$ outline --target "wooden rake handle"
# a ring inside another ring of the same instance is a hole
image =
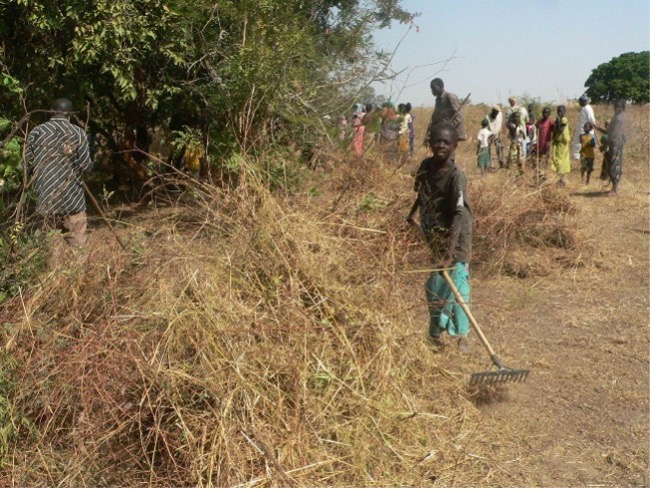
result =
[[[503,367],[492,347],[472,314],[467,304],[458,290],[449,273],[446,269],[441,272],[455,296],[457,301],[464,311],[471,323],[476,333],[491,356],[494,363],[501,368]]]

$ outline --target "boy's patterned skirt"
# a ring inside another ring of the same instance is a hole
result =
[[[487,169],[491,162],[490,146],[480,148],[477,157],[477,166],[482,169]]]

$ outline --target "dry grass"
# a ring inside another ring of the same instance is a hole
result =
[[[131,236],[132,251],[121,252],[105,230],[92,233],[89,258],[82,267],[71,263],[41,276],[38,285],[3,305],[2,343],[17,367],[5,366],[4,398],[20,417],[15,424],[20,436],[7,451],[0,483],[6,486],[75,486],[352,487],[494,486],[516,482],[499,464],[511,451],[492,452],[511,438],[485,428],[477,405],[503,399],[500,393],[470,393],[450,354],[435,355],[422,337],[426,319],[423,300],[410,294],[427,275],[406,274],[429,266],[428,257],[417,236],[403,224],[412,199],[410,171],[416,163],[401,166],[372,152],[363,161],[335,163],[328,171],[319,171],[304,191],[289,197],[270,193],[246,161],[238,189],[225,191],[196,183],[192,202],[141,213],[138,226],[120,231]],[[525,179],[497,184],[499,177],[471,182],[470,194],[475,214],[475,261],[480,276],[506,272],[520,277],[547,273],[551,267],[579,266],[579,243],[585,251],[588,243],[565,223],[573,208],[566,196],[548,188],[532,188]],[[460,156],[471,163],[470,149],[461,148]],[[470,126],[478,108],[469,108]]]

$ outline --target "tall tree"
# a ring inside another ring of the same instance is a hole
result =
[[[610,61],[600,65],[592,71],[590,76],[585,83],[588,95],[596,101],[611,102],[621,99],[629,100],[635,103],[646,103],[650,101],[650,54],[648,50],[639,53],[629,52],[614,58]]]
[[[188,126],[212,135],[213,151],[227,154],[267,141],[271,120],[292,121],[337,112],[351,103],[351,98],[382,71],[387,54],[375,52],[370,32],[395,20],[408,23],[412,17],[400,7],[400,0],[157,0],[0,0],[0,34],[3,38],[2,62],[7,73],[23,83],[25,100],[29,108],[47,108],[54,97],[67,96],[82,110],[87,103],[91,109],[91,128],[114,153],[137,146],[146,149],[154,128],[178,130]],[[144,171],[134,154],[119,153],[137,176]],[[0,104],[18,115],[23,110],[0,93]]]

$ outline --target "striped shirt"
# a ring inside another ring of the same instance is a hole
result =
[[[47,122],[35,127],[28,136],[26,144],[26,158],[28,169],[34,177],[33,188],[37,197],[37,212],[43,215],[54,214],[70,215],[85,211],[86,207],[82,185],[82,173],[90,168],[92,164],[89,153],[88,137],[81,128],[71,123],[66,117],[56,115]]]

